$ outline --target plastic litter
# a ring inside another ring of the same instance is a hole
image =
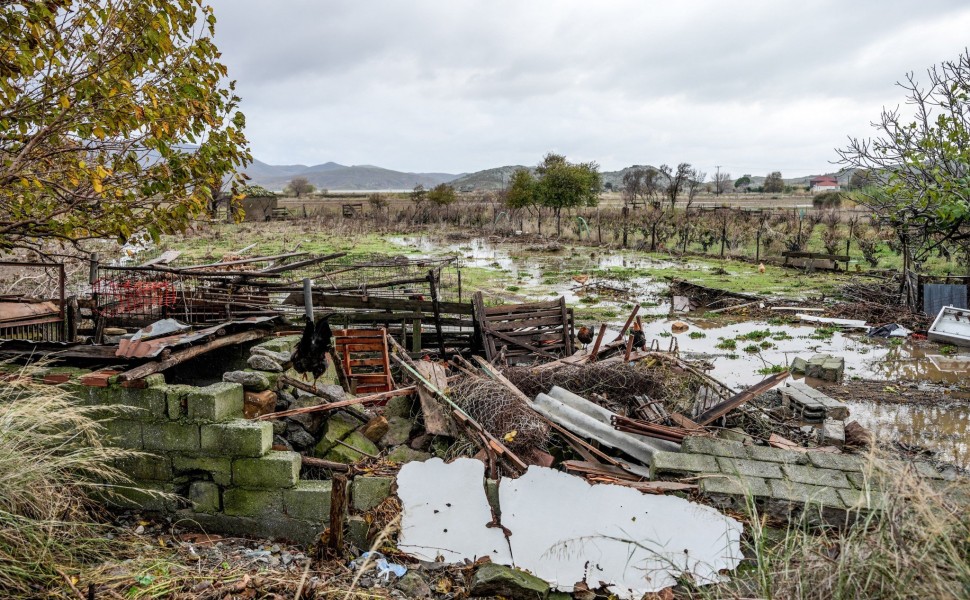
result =
[[[912,331],[896,323],[891,323],[873,327],[868,333],[869,337],[883,338],[894,337],[899,337],[903,338],[907,337],[913,333]]]
[[[390,581],[390,575],[392,574],[399,578],[403,577],[407,572],[407,568],[400,564],[388,562],[382,553],[368,551],[361,554],[361,556],[349,563],[349,567],[355,570],[363,566],[369,559],[374,561],[375,566],[378,572],[378,577],[386,581]]]

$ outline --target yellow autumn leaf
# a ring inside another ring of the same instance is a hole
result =
[[[503,435],[503,440],[507,443],[512,443],[517,435],[517,430],[513,430]]]
[[[96,178],[95,178],[93,179],[92,180],[92,186],[95,192],[100,194],[103,190],[103,186],[101,180]]]
[[[64,109],[68,109],[70,106],[70,101],[67,95],[62,95],[60,98],[60,104]]]

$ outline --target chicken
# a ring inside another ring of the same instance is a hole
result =
[[[758,268],[758,272],[761,274],[764,274],[766,270],[764,263],[760,263]]]
[[[579,329],[576,335],[578,341],[583,344],[584,349],[593,341],[594,337],[593,331],[587,326],[583,325]]]
[[[589,274],[580,274],[582,275],[576,275],[572,276],[573,280],[581,285],[585,285],[589,279]]]
[[[328,322],[330,314],[317,320],[315,324],[312,320],[306,319],[304,332],[292,356],[293,369],[302,374],[312,373],[315,381],[327,370],[327,356],[331,348],[332,332]]]

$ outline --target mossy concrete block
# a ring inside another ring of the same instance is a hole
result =
[[[268,421],[248,421],[240,419],[226,423],[201,425],[201,451],[207,455],[242,457],[257,457],[262,456],[268,452],[272,445],[273,427]]]
[[[704,454],[689,454],[674,452],[658,452],[654,454],[651,466],[651,479],[655,479],[662,474],[678,474],[715,473],[719,471],[715,456]]]
[[[351,435],[361,424],[359,421],[348,415],[340,413],[336,413],[330,415],[325,424],[324,432],[320,441],[314,449],[314,455],[322,458],[341,441]],[[295,404],[299,404],[299,399]]]
[[[480,566],[473,576],[469,592],[473,597],[492,596],[508,598],[514,600],[545,600],[549,595],[550,587],[547,582],[524,571],[503,565],[492,563],[487,563]]]
[[[371,541],[370,538],[371,528],[368,520],[360,516],[351,516],[347,518],[346,533],[346,539],[359,549],[364,550],[369,550]]]
[[[239,488],[230,488],[223,493],[223,513],[232,516],[248,516],[252,517],[273,516],[283,516],[283,495],[282,490],[251,490]]]
[[[388,477],[356,477],[353,481],[351,487],[351,505],[354,510],[361,512],[367,511],[377,506],[391,495],[391,489],[394,483],[394,478]]]
[[[772,497],[777,500],[789,503],[820,505],[833,508],[845,508],[837,489],[820,485],[815,485],[779,480],[769,480],[772,491]]]
[[[880,492],[874,491],[866,491],[850,489],[839,489],[837,491],[844,505],[849,509],[872,510],[881,510],[885,508],[886,504],[886,499]]]
[[[146,425],[143,432],[144,448],[149,451],[187,453],[197,453],[200,448],[200,431],[198,425],[189,423],[170,422]]]
[[[788,479],[794,482],[807,484],[824,486],[832,488],[852,488],[845,474],[841,471],[829,469],[823,469],[809,466],[793,465],[783,465],[782,469]]]
[[[323,527],[317,524],[281,516],[268,515],[259,517],[233,516],[222,513],[209,514],[186,509],[176,512],[180,525],[194,525],[206,532],[216,532],[240,537],[284,540],[299,544],[309,545],[317,541]]]
[[[821,468],[836,470],[861,472],[866,465],[866,461],[863,457],[856,455],[838,454],[831,452],[808,452],[806,457],[811,465]]]
[[[212,514],[220,511],[220,491],[219,486],[211,482],[197,481],[190,484],[188,492],[188,498],[194,511]]]
[[[257,344],[254,348],[264,348],[273,352],[292,352],[299,342],[302,336],[296,335],[295,335],[274,338]]]
[[[174,484],[166,482],[150,481],[133,481],[123,486],[113,486],[105,496],[106,502],[111,506],[124,509],[153,511],[158,512],[169,512],[177,509],[177,499],[175,495],[176,490]]]
[[[397,464],[403,464],[409,462],[423,462],[431,458],[431,454],[423,451],[413,449],[404,445],[393,448],[387,455],[387,460]]]
[[[411,417],[414,404],[413,399],[408,396],[397,396],[388,400],[383,409],[383,415],[389,419],[392,417],[401,417],[407,419]]]
[[[175,474],[191,476],[203,473],[208,475],[214,483],[223,486],[230,486],[232,479],[232,459],[221,457],[189,456],[177,455],[172,458],[172,466]]]
[[[187,409],[188,395],[199,388],[195,386],[180,384],[174,384],[165,386],[168,419],[177,420],[185,418],[187,413]]]
[[[104,443],[108,445],[131,449],[144,449],[143,430],[145,424],[140,421],[114,418],[102,422],[104,429],[102,439]]]
[[[392,416],[388,418],[388,430],[384,435],[379,442],[384,447],[391,447],[406,444],[410,437],[411,432],[414,426],[414,421],[408,418],[401,416]]]
[[[743,445],[739,442],[728,440],[724,440],[703,436],[689,436],[684,439],[681,448],[681,453],[703,454],[736,458],[747,458],[747,454]]]
[[[354,464],[366,458],[376,456],[380,451],[376,445],[359,432],[356,431],[334,446],[323,458],[347,464]]]
[[[127,388],[116,384],[108,387],[80,386],[73,387],[76,396],[82,404],[109,406],[127,406],[133,409],[127,416],[131,418],[149,422],[167,419],[167,408],[164,388],[156,387],[140,389],[136,388]]]
[[[133,456],[120,459],[116,462],[116,467],[132,479],[148,481],[171,481],[173,477],[172,459],[167,456],[144,454],[146,455]]]
[[[270,381],[266,374],[259,371],[245,370],[239,371],[231,371],[223,374],[223,381],[230,383],[237,383],[243,386],[246,390],[258,392],[264,391],[270,389]]]
[[[220,422],[243,417],[244,397],[243,386],[237,383],[220,382],[201,388],[197,388],[188,395],[187,416],[189,420],[200,422]]]
[[[920,476],[931,479],[938,479],[940,480],[945,479],[944,475],[937,470],[932,464],[924,461],[919,461],[912,463],[916,471]]]
[[[777,463],[757,461],[724,457],[717,457],[717,461],[721,472],[731,475],[737,475],[771,479],[779,479],[783,478],[783,474],[781,470],[781,465]]]
[[[805,373],[809,362],[805,358],[797,357],[792,360],[790,368],[791,372],[796,373]]]
[[[264,456],[256,458],[239,458],[234,460],[232,466],[233,485],[248,488],[287,488],[295,486],[299,478],[301,458],[298,453],[290,451],[271,451]]]
[[[766,446],[752,446],[744,447],[749,459],[757,461],[778,463],[783,464],[808,464],[808,460],[807,453],[790,450],[774,448]]]
[[[772,493],[771,487],[765,479],[756,477],[746,477],[723,474],[701,474],[699,484],[701,493],[707,495],[715,495],[719,494],[745,497],[749,496],[764,497],[770,497]]]
[[[329,519],[331,501],[332,481],[308,480],[306,481],[298,481],[295,487],[283,490],[283,499],[285,512],[288,517],[319,523],[328,523]]]

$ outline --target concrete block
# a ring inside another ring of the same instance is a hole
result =
[[[400,417],[406,419],[410,419],[414,405],[414,401],[409,396],[398,396],[388,400],[384,407],[383,415],[390,420],[393,417]]]
[[[178,384],[180,385],[170,385],[166,386],[166,392],[167,414],[169,419],[176,420],[184,419],[187,414],[187,402],[189,393],[199,388],[195,386]]]
[[[219,486],[211,482],[198,481],[190,483],[188,494],[189,500],[194,511],[211,514],[219,511],[221,507]]]
[[[807,360],[800,357],[797,357],[792,360],[791,364],[790,369],[793,373],[805,373],[808,364]]]
[[[387,460],[394,463],[401,464],[409,462],[423,462],[431,458],[431,454],[423,451],[413,449],[407,446],[402,445],[394,448],[387,454]]]
[[[222,382],[197,389],[187,395],[187,418],[192,421],[203,422],[222,422],[242,417],[244,402],[242,384]]]
[[[260,354],[254,354],[248,358],[246,363],[249,368],[259,371],[280,373],[284,371],[283,367],[280,363],[266,355]]]
[[[116,463],[116,467],[132,479],[147,481],[171,481],[173,477],[172,459],[167,456],[163,456],[147,454],[119,459]]]
[[[764,462],[742,459],[736,459],[725,457],[716,457],[720,472],[730,475],[738,475],[769,479],[780,479],[784,477],[779,463],[769,462]]]
[[[656,479],[659,474],[678,474],[715,473],[720,471],[714,456],[702,454],[690,454],[674,452],[656,452],[653,457],[651,468],[651,479]]]
[[[104,430],[102,441],[107,445],[139,450],[144,449],[143,432],[144,424],[140,421],[114,418],[102,422]]]
[[[255,458],[239,458],[234,460],[232,464],[232,475],[233,485],[248,488],[286,488],[295,486],[299,478],[301,459],[299,453],[288,451],[271,451],[264,456]]]
[[[176,475],[191,476],[201,473],[207,474],[214,483],[223,486],[230,486],[232,479],[232,459],[221,457],[197,457],[177,455],[172,458],[173,471]]]
[[[526,599],[544,600],[549,596],[550,587],[548,583],[527,572],[510,567],[493,563],[485,563],[479,567],[472,579],[469,594],[474,597],[491,596],[525,600]]]
[[[332,481],[308,480],[306,481],[298,481],[295,487],[283,490],[283,498],[285,513],[288,517],[322,524],[329,522],[329,517],[331,502]]]
[[[283,496],[282,490],[251,490],[239,488],[230,488],[223,493],[223,513],[232,516],[244,516],[257,517],[270,516],[279,517],[283,515]]]
[[[123,509],[142,510],[157,512],[169,512],[177,509],[177,499],[175,495],[176,490],[174,484],[166,482],[150,481],[133,481],[123,486],[112,486],[105,495],[106,503],[110,506]]]
[[[864,457],[858,455],[840,454],[829,452],[807,452],[806,455],[811,465],[821,468],[845,471],[862,471],[866,466],[866,461]]]
[[[867,489],[872,487],[872,480],[865,472],[846,472],[847,479],[848,479],[853,487],[859,489]]]
[[[379,443],[384,447],[391,447],[406,444],[410,437],[411,432],[414,426],[414,421],[409,418],[401,416],[392,416],[388,418],[388,430],[381,439]]]
[[[752,445],[745,448],[748,458],[752,460],[785,464],[808,464],[807,453],[775,448],[766,446],[756,446]]]
[[[150,451],[165,452],[176,452],[197,453],[200,448],[200,437],[199,426],[195,424],[175,422],[165,422],[145,426],[143,436],[145,449]]]
[[[242,537],[291,541],[296,544],[309,545],[317,541],[321,532],[322,526],[304,521],[283,516],[266,515],[258,518],[242,516],[232,516],[221,513],[209,514],[186,509],[178,511],[176,515],[181,525],[190,526],[194,525],[206,532],[215,532]]]
[[[843,472],[837,470],[816,468],[811,466],[793,465],[783,465],[782,469],[788,479],[793,482],[833,488],[852,488]]]
[[[392,477],[356,477],[353,481],[351,487],[351,506],[355,511],[364,512],[369,510],[377,506],[391,495],[391,489],[395,481]]]
[[[370,524],[368,520],[361,516],[351,516],[347,518],[346,539],[359,549],[364,550],[369,550],[371,541],[370,538]]]
[[[334,413],[327,418],[323,435],[320,441],[314,449],[314,455],[320,458],[324,457],[334,446],[338,445],[337,441],[344,440],[362,424],[361,422],[348,415],[340,413]]]
[[[273,430],[272,425],[266,421],[247,421],[242,419],[219,424],[207,424],[201,426],[201,451],[206,454],[218,456],[249,457],[258,457],[264,455],[271,449]]]
[[[225,372],[223,375],[223,381],[225,382],[241,384],[246,390],[258,392],[272,389],[270,380],[263,372],[247,370]]]
[[[744,447],[740,442],[729,440],[724,440],[702,436],[689,436],[684,439],[681,449],[681,453],[704,454],[737,458],[746,458],[747,454]]]
[[[325,459],[348,464],[353,464],[370,457],[378,455],[380,451],[375,444],[368,439],[362,434],[355,431],[339,443],[333,446],[331,450],[324,455]]]
[[[699,482],[700,490],[704,495],[717,494],[744,496],[755,496],[768,497],[772,495],[771,487],[765,479],[754,477],[745,477],[733,475],[717,474],[701,475]]]
[[[845,424],[843,420],[827,419],[822,423],[822,436],[823,444],[835,446],[841,448],[845,442]]]
[[[930,463],[923,461],[918,461],[913,463],[914,468],[919,475],[926,478],[942,480],[946,478]]]
[[[820,505],[835,508],[844,508],[844,505],[836,489],[829,487],[779,480],[772,480],[768,483],[771,487],[773,498],[784,502],[793,503]]]
[[[301,336],[297,335],[291,335],[274,338],[257,344],[254,348],[264,348],[273,352],[292,352],[300,340]]]
[[[154,421],[167,419],[167,409],[164,388],[155,387],[151,388],[128,388],[117,385],[105,387],[79,386],[77,395],[84,404],[110,406],[125,406],[132,407],[132,411],[126,414],[126,418],[148,421]]]
[[[881,510],[885,508],[886,504],[885,498],[880,492],[869,490],[839,489],[837,491],[844,505],[849,509],[874,510]]]

